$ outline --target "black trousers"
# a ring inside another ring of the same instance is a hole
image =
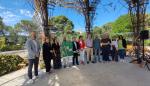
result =
[[[73,56],[73,65],[76,65],[74,64],[79,65],[78,57],[78,53],[74,53]]]
[[[29,61],[28,71],[28,75],[29,79],[32,79],[32,70],[34,64],[34,75],[37,76],[38,76],[38,70],[39,58],[37,57],[34,58],[36,59],[31,59],[27,60]]]
[[[61,59],[60,55],[58,55],[54,57],[53,60],[53,65],[54,69],[60,69],[62,67],[61,63]]]
[[[112,60],[118,62],[118,55],[116,50],[111,50],[111,52]]]
[[[45,57],[43,58],[44,60],[46,71],[46,72],[50,72],[51,68],[51,58],[49,57]]]
[[[110,61],[109,57],[110,53],[110,48],[107,44],[106,46],[102,48],[102,53],[103,61]]]

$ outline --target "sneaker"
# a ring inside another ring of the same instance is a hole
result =
[[[47,75],[48,75],[51,73],[49,72],[44,73]]]
[[[100,60],[97,62],[101,63],[103,61]]]
[[[122,59],[119,61],[123,63],[125,61]]]
[[[64,65],[64,68],[66,68],[66,65]]]
[[[125,60],[123,60],[123,63],[127,63],[127,61]]]
[[[30,78],[28,82],[27,80],[27,84],[32,84],[33,82],[32,78],[31,80]]]
[[[33,80],[37,80],[38,78],[38,76],[34,76],[33,79]]]
[[[50,70],[49,73],[50,74],[54,72],[54,70]]]
[[[97,62],[93,61],[90,63],[94,63],[93,64]]]

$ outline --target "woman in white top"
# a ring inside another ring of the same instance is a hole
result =
[[[113,39],[111,45],[111,51],[112,61],[118,62],[118,56],[117,52],[118,48],[118,43],[117,39]]]

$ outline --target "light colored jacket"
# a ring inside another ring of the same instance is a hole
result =
[[[35,59],[35,57],[39,57],[40,55],[40,48],[41,50],[39,42],[36,40],[37,44],[37,50],[36,52],[36,47],[32,39],[28,39],[26,42],[26,47],[28,51],[28,59]]]

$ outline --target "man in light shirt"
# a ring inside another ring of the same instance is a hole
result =
[[[91,58],[91,62],[93,63],[94,63],[93,50],[93,41],[91,37],[91,34],[88,34],[87,37],[86,41],[86,45],[87,59],[87,63],[89,63],[90,61],[90,56]]]
[[[29,38],[26,42],[26,47],[28,51],[28,65],[29,63],[28,69],[28,73],[29,81],[26,83],[33,83],[33,80],[37,79],[38,75],[38,68],[40,53],[40,45],[38,41],[36,39],[36,32],[32,31],[34,32],[31,32],[31,38]],[[32,79],[32,70],[34,64],[34,75],[35,75]]]

